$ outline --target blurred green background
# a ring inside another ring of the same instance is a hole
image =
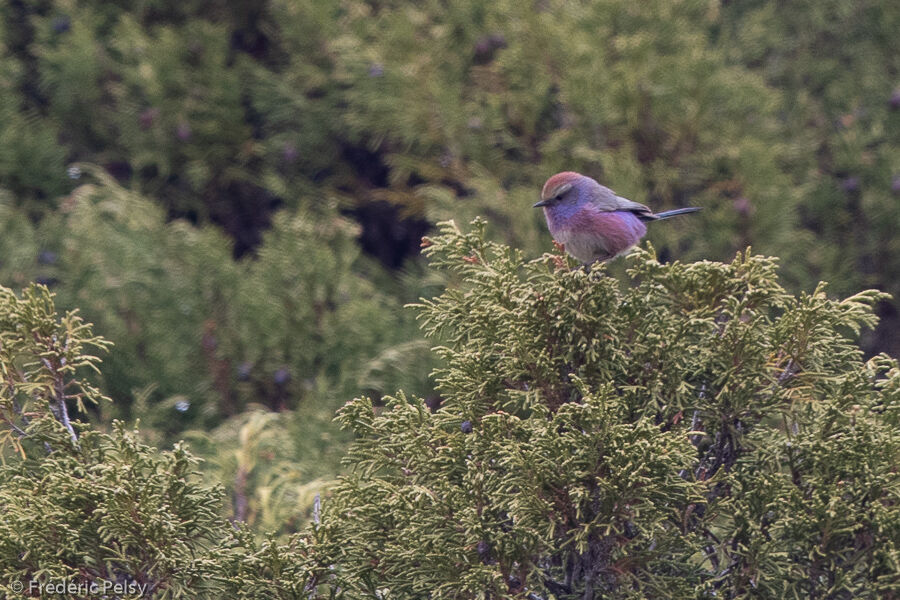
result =
[[[140,419],[143,434],[155,445],[188,438],[212,481],[221,481],[233,500],[231,515],[265,530],[294,531],[309,515],[315,494],[327,488],[348,441],[331,421],[335,409],[358,394],[379,398],[400,388],[439,404],[428,377],[433,359],[406,304],[436,291],[442,283],[419,259],[419,241],[439,220],[487,216],[494,237],[536,256],[552,248],[541,214],[531,208],[545,179],[560,170],[577,170],[656,210],[699,204],[704,213],[651,227],[650,237],[663,260],[726,260],[745,247],[780,257],[782,277],[795,290],[811,290],[823,278],[835,296],[873,287],[900,295],[900,4],[887,0],[710,1],[704,0],[509,1],[273,0],[263,2],[10,0],[0,4],[0,282],[17,289],[34,280],[51,285],[62,308],[75,308],[116,346],[105,359],[101,387],[114,401],[85,416],[102,428],[114,418]],[[862,341],[868,353],[900,354],[900,314],[895,300],[879,305],[882,324]]]

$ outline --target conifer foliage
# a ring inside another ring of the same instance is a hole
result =
[[[77,444],[77,436],[69,416],[70,403],[84,413],[87,403],[96,403],[104,399],[99,390],[75,373],[80,368],[96,366],[100,359],[92,353],[107,348],[109,343],[93,334],[91,325],[84,322],[75,310],[59,318],[51,294],[45,286],[33,284],[23,291],[20,297],[7,288],[0,287],[0,376],[3,382],[0,397],[0,418],[5,428],[0,434],[0,454],[10,447],[23,457],[27,453],[23,443],[29,429],[45,430],[54,419],[65,431],[71,444]]]
[[[881,355],[866,362],[848,335],[875,324],[871,307],[882,295],[870,290],[840,301],[827,298],[823,289],[793,297],[778,284],[775,260],[742,252],[730,263],[660,264],[647,249],[633,255],[625,287],[598,266],[584,271],[562,255],[548,254],[530,262],[510,247],[484,241],[485,222],[477,220],[468,234],[445,222],[426,250],[434,265],[456,276],[442,296],[416,306],[422,323],[447,365],[436,372],[444,405],[432,414],[421,400],[398,394],[382,411],[363,398],[344,406],[338,419],[358,437],[345,460],[349,471],[326,506],[324,524],[332,574],[350,597],[417,598],[749,598],[753,597],[886,598],[900,594],[897,541],[900,537],[900,442],[897,403],[900,378],[896,362]]]
[[[66,416],[63,407],[81,412],[80,400],[103,400],[86,378],[106,343],[72,312],[58,317],[48,289],[0,290],[3,440],[0,475],[0,584],[5,593],[19,593],[21,583],[133,584],[150,598],[634,598],[896,598],[900,592],[900,475],[895,467],[900,456],[900,368],[884,355],[865,361],[851,337],[875,323],[871,307],[883,294],[869,291],[841,300],[829,299],[822,290],[793,297],[777,283],[775,260],[742,252],[730,263],[659,263],[649,248],[635,252],[625,282],[607,275],[604,265],[585,270],[560,253],[525,261],[521,252],[485,239],[485,222],[477,219],[468,233],[447,222],[425,243],[430,260],[449,277],[445,293],[415,305],[422,325],[445,363],[435,372],[443,402],[436,410],[402,391],[379,408],[367,397],[348,402],[337,420],[355,435],[342,476],[307,529],[289,536],[258,535],[223,518],[223,490],[203,483],[184,445],[159,453],[117,422],[105,433]]]
[[[299,598],[312,570],[304,557],[305,539],[299,538],[287,545],[255,538],[242,526],[234,526],[222,517],[222,487],[204,485],[196,472],[198,461],[181,442],[165,453],[142,442],[139,433],[115,421],[108,433],[90,429],[81,421],[88,401],[106,402],[84,375],[100,362],[95,354],[109,345],[75,314],[57,315],[51,293],[43,286],[32,286],[18,295],[0,286],[0,423],[0,593],[3,597],[78,598],[112,597],[133,598],[239,598]],[[79,413],[68,417],[67,406]]]

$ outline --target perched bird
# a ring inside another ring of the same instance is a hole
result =
[[[655,214],[646,206],[616,195],[613,191],[587,176],[574,172],[563,172],[550,177],[544,185],[540,201],[533,206],[543,208],[550,233],[556,241],[562,244],[570,255],[585,263],[608,260],[627,252],[646,234],[645,222],[666,219],[677,215],[699,211],[700,207],[688,207]]]

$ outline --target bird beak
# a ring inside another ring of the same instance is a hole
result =
[[[549,200],[542,199],[542,200],[538,202],[533,205],[533,208],[542,207],[549,205]]]

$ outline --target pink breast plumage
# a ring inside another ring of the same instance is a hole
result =
[[[566,218],[554,211],[545,211],[549,229],[554,238],[565,245],[567,250],[575,257],[585,262],[591,262],[598,259],[603,260],[616,256],[628,250],[638,242],[646,232],[646,226],[633,213],[626,211],[601,211],[589,205],[582,208]]]

